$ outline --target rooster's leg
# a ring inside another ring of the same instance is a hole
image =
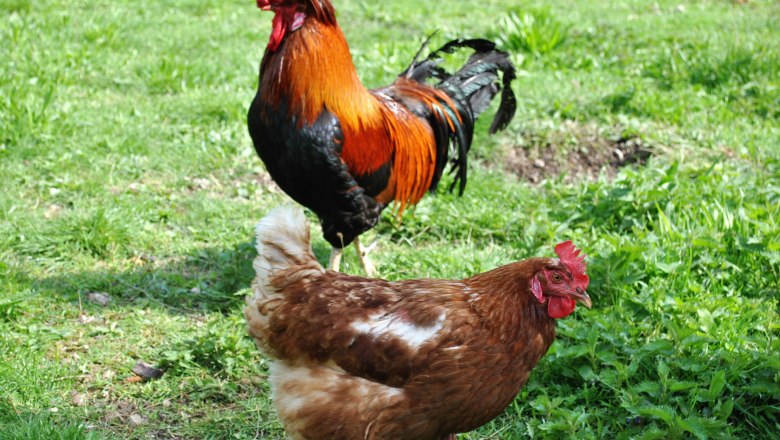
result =
[[[328,266],[328,270],[339,271],[341,259],[343,252],[343,248],[339,248],[333,247],[330,257]]]
[[[355,246],[360,262],[360,263],[364,270],[366,276],[371,277],[375,276],[375,268],[372,262],[368,259],[367,254],[375,247],[377,243],[376,241],[364,249],[358,237],[356,237],[354,241]]]

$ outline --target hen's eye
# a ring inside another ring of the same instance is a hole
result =
[[[551,277],[551,280],[552,282],[557,284],[563,282],[563,278],[561,274],[559,273],[553,273]]]

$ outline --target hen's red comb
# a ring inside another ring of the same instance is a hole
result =
[[[555,252],[559,257],[561,261],[569,270],[571,272],[574,279],[574,284],[584,290],[586,289],[589,283],[589,277],[585,274],[586,268],[585,256],[584,254],[580,256],[580,250],[575,247],[570,239],[555,246]]]

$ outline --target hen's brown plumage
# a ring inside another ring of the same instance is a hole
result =
[[[546,289],[544,273],[562,274],[573,281],[571,270],[556,258],[534,258],[515,263],[460,281],[424,279],[394,282],[351,276],[322,269],[309,248],[309,228],[301,211],[283,207],[271,213],[258,224],[258,256],[254,264],[257,274],[245,312],[251,334],[265,353],[272,358],[270,379],[275,405],[289,435],[298,439],[442,439],[453,433],[469,431],[496,417],[514,398],[534,367],[553,342],[556,327],[545,306],[531,292],[531,278],[538,277]],[[587,294],[580,288],[573,296],[590,304]]]

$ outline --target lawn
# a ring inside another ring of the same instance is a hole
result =
[[[580,438],[780,438],[780,55],[780,3],[773,1],[528,1],[505,0],[421,2],[336,0],[335,4],[363,82],[373,87],[387,84],[408,63],[424,37],[437,29],[436,44],[454,37],[487,36],[502,42],[518,65],[518,112],[508,130],[489,138],[482,120],[471,153],[469,184],[462,198],[440,189],[397,222],[390,211],[367,239],[380,241],[373,258],[383,278],[439,277],[462,278],[526,256],[552,256],[553,244],[570,238],[589,255],[593,310],[581,309],[558,323],[557,339],[513,404],[500,417],[461,439]],[[0,295],[0,439],[283,438],[267,391],[265,362],[246,335],[241,308],[252,276],[253,226],[268,210],[289,200],[270,181],[246,134],[246,109],[255,92],[258,66],[270,31],[271,14],[259,12],[252,1],[191,0],[130,2],[0,0]],[[132,369],[141,360],[166,372],[158,379],[139,383]],[[330,249],[314,224],[315,251],[324,262]],[[348,250],[342,270],[361,273],[356,257]],[[578,165],[592,156],[604,159],[584,173]],[[614,160],[630,143],[637,160]]]

